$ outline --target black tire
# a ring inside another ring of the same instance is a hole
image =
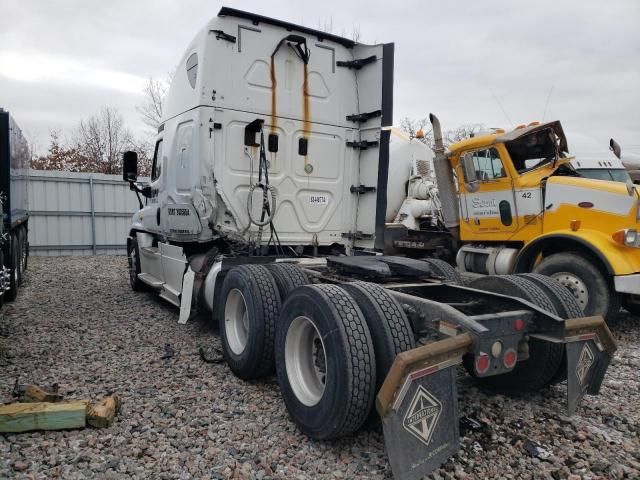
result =
[[[542,259],[538,265],[534,268],[534,272],[554,278],[570,290],[579,303],[586,316],[602,315],[606,320],[612,320],[619,311],[620,306],[617,294],[613,290],[609,281],[597,266],[587,257],[578,253],[569,252],[550,255]],[[585,288],[588,299],[584,298]]]
[[[15,233],[14,237],[15,243],[14,247],[17,252],[17,265],[18,283],[18,287],[22,286],[24,278],[23,263],[23,248],[21,235],[20,228],[18,228]]]
[[[17,238],[15,234],[11,234],[10,239],[10,252],[8,267],[10,270],[10,278],[9,282],[10,286],[9,290],[5,294],[5,299],[8,301],[13,301],[17,298],[21,275],[20,270],[20,255],[17,242]]]
[[[624,309],[630,313],[634,315],[640,315],[640,303],[634,299],[632,295],[627,294],[623,294],[621,297],[621,303]]]
[[[526,278],[534,283],[545,292],[554,305],[559,316],[564,319],[579,318],[584,316],[584,312],[576,299],[567,288],[552,278],[536,273],[517,274],[518,277]]]
[[[583,317],[584,313],[579,303],[569,290],[557,281],[549,277],[535,273],[518,274],[517,276],[528,279],[533,282],[544,291],[553,302],[560,317],[566,319]],[[566,349],[563,353],[563,358],[560,367],[549,383],[556,384],[566,380],[567,376],[566,361]]]
[[[264,377],[274,372],[274,342],[277,323],[281,307],[281,301],[275,281],[267,269],[261,265],[242,265],[231,269],[226,275],[220,294],[221,299],[219,320],[221,337],[224,355],[229,366],[236,376],[245,380]],[[237,319],[238,312],[235,308],[246,309],[246,325],[244,315],[241,320]],[[245,336],[241,339],[243,331]]]
[[[0,307],[3,307],[2,306],[5,302],[6,293],[4,289],[5,285],[4,279],[3,278],[0,282]],[[0,251],[0,273],[1,275],[5,266],[4,259],[4,254],[1,248]]]
[[[307,285],[311,283],[305,272],[299,267],[295,265],[284,263],[274,263],[265,265],[273,277],[277,285],[281,300],[283,302],[292,290],[300,286]]]
[[[27,225],[23,225],[20,230],[21,238],[22,268],[23,276],[28,267],[29,246],[28,241],[28,229]]]
[[[512,371],[501,375],[479,378],[478,381],[482,384],[505,391],[522,392],[538,390],[552,381],[563,365],[564,345],[531,338],[529,342],[529,358],[518,362]],[[499,276],[488,276],[476,279],[469,283],[469,287],[524,299],[556,315],[557,311],[550,298],[533,281],[513,275],[501,275]],[[475,376],[472,363],[465,359],[465,366],[471,375]]]
[[[129,238],[127,253],[128,259],[128,263],[129,279],[132,290],[139,292],[148,291],[150,290],[149,286],[140,280],[137,275],[141,273],[140,254],[138,243],[136,238]]]
[[[325,440],[333,439],[353,433],[361,427],[372,409],[375,394],[376,368],[373,343],[364,315],[351,295],[338,285],[322,284],[299,287],[290,294],[283,307],[277,332],[276,349],[277,376],[283,398],[290,416],[302,432],[314,439]],[[316,392],[316,397],[306,401],[304,395],[295,393],[301,391],[299,378],[309,378],[309,375],[302,375],[300,365],[307,365],[318,370],[324,369],[324,380],[310,378],[310,383],[321,385],[321,392]],[[313,339],[313,359],[311,364],[302,360],[298,363],[296,359],[309,357],[308,336],[295,336],[300,331],[301,325],[316,330]],[[320,358],[317,348],[325,355]],[[322,338],[319,347],[316,338]]]
[[[361,282],[352,282],[341,285],[356,301],[362,312],[371,334],[375,353],[377,378],[376,383],[376,392],[378,391],[398,354],[411,349],[415,347],[415,338],[409,321],[398,302],[382,287],[373,283]]]
[[[446,281],[455,283],[459,285],[464,285],[464,280],[460,272],[456,268],[452,266],[448,263],[440,259],[424,258],[422,260],[429,264],[436,275],[443,277]]]

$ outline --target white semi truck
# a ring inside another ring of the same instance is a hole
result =
[[[123,176],[137,194],[142,208],[134,214],[127,241],[132,289],[153,291],[179,308],[182,323],[196,310],[219,325],[225,359],[235,375],[246,380],[276,373],[286,407],[294,423],[311,438],[329,440],[356,432],[376,410],[381,418],[390,462],[396,479],[418,479],[434,469],[458,449],[456,366],[461,362],[478,381],[506,390],[532,390],[567,378],[568,408],[572,414],[584,393],[597,394],[616,344],[601,317],[585,318],[573,297],[547,277],[507,275],[487,278],[484,291],[460,285],[458,273],[443,261],[380,255],[385,245],[385,223],[402,217],[403,209],[438,210],[429,200],[433,187],[421,153],[401,140],[391,140],[394,44],[366,45],[312,29],[225,7],[189,44],[171,85],[157,139],[150,184],[137,184],[137,154],[127,151],[123,160]],[[402,205],[410,188],[419,203]],[[404,165],[391,165],[390,154],[395,152]]]

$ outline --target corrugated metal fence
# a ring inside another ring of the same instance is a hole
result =
[[[30,212],[29,229],[30,254],[35,255],[53,256],[65,255],[125,254],[127,230],[132,214],[139,208],[135,193],[129,190],[129,184],[123,181],[121,176],[113,175],[30,170],[29,207]]]

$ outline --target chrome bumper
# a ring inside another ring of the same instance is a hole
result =
[[[616,292],[633,294],[640,295],[640,274],[632,274],[630,275],[614,276],[614,284]]]

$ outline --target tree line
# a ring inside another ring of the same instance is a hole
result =
[[[49,146],[46,154],[32,157],[31,168],[39,170],[53,170],[75,172],[88,172],[121,175],[122,154],[128,150],[137,151],[139,159],[139,176],[150,176],[155,137],[162,115],[162,107],[170,79],[166,81],[156,80],[150,78],[144,90],[145,101],[137,107],[141,120],[149,129],[137,137],[125,124],[123,116],[115,107],[104,106],[96,113],[87,118],[81,119],[77,126],[63,138],[61,130],[50,130]]]
[[[50,131],[49,147],[46,154],[32,158],[31,168],[39,170],[53,170],[75,172],[89,172],[121,175],[122,154],[128,150],[137,151],[139,159],[139,176],[150,176],[156,131],[162,119],[162,109],[172,74],[165,80],[157,80],[150,78],[144,89],[144,102],[136,108],[143,123],[148,127],[148,131],[136,137],[125,124],[123,117],[115,107],[103,106],[99,112],[81,120],[75,129],[64,140],[59,130]],[[410,136],[434,148],[433,134],[427,117],[415,119],[406,117],[401,121],[400,129]],[[475,135],[484,128],[482,124],[466,124],[443,132],[445,146]]]

